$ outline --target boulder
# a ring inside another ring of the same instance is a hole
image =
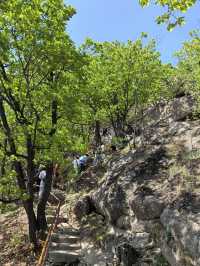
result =
[[[78,220],[81,220],[83,216],[90,214],[92,210],[91,201],[90,197],[87,195],[77,201],[75,205],[73,210]]]
[[[164,208],[164,205],[159,199],[152,195],[148,195],[144,197],[142,195],[138,194],[133,199],[131,205],[133,211],[137,218],[141,220],[147,220],[158,219],[160,216]]]
[[[102,214],[111,224],[116,224],[117,221],[119,217],[126,214],[127,205],[126,200],[126,193],[123,189],[123,187],[118,184],[114,184],[110,186],[109,185],[109,189],[107,186],[102,186],[102,190],[98,191],[98,192],[93,194],[92,197],[92,201],[94,205],[97,212]],[[97,199],[101,198],[101,201]]]
[[[130,217],[128,216],[123,215],[119,217],[116,222],[116,226],[121,229],[126,230],[130,229],[131,228]]]
[[[125,266],[131,266],[135,265],[140,257],[140,253],[130,245],[128,244],[124,244],[119,246],[118,245],[116,252],[117,257],[120,264],[120,265]]]

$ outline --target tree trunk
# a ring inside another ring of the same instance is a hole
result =
[[[53,163],[50,163],[47,167],[46,172],[46,176],[44,190],[43,190],[41,198],[39,200],[37,208],[37,221],[39,228],[42,232],[45,232],[47,228],[47,224],[45,212],[46,204],[51,191],[52,180],[53,170]]]
[[[23,204],[28,218],[29,234],[29,236],[30,242],[34,244],[34,247],[36,251],[38,247],[38,245],[36,233],[38,228],[37,223],[36,217],[35,214],[33,207],[33,201],[30,199],[26,201],[25,200],[24,204]]]
[[[4,156],[2,160],[1,169],[1,176],[4,176],[5,175],[5,171],[6,157],[7,143],[7,138],[5,138],[4,143],[4,153],[5,151]]]
[[[114,129],[116,137],[122,137],[122,139],[125,135],[124,128],[124,123],[125,121],[121,118],[118,116],[115,121],[114,124]]]
[[[102,142],[101,140],[100,127],[100,122],[101,121],[97,120],[95,122],[95,143],[96,147],[100,146]]]
[[[27,144],[26,142],[27,150],[27,176],[28,180],[27,184],[27,188],[29,196],[29,198],[24,204],[25,209],[27,214],[29,226],[29,237],[31,242],[34,243],[35,248],[37,248],[37,243],[36,232],[38,228],[38,226],[35,214],[33,207],[34,197],[33,184],[34,186],[34,154],[35,156],[34,148],[32,144],[31,135],[27,134],[26,138]]]

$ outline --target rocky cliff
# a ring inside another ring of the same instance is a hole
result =
[[[195,101],[189,96],[185,96],[166,103],[160,103],[146,111],[145,118],[145,126],[141,134],[131,141],[126,148],[106,162],[106,171],[103,177],[99,180],[98,187],[77,202],[74,209],[79,219],[93,212],[100,214],[109,228],[102,239],[102,247],[118,258],[119,265],[161,265],[184,266],[200,266],[200,120],[194,116]],[[132,147],[133,141],[136,143],[136,148]]]

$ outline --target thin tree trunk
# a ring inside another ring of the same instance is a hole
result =
[[[49,162],[46,168],[46,175],[44,187],[41,197],[40,196],[37,208],[37,220],[38,228],[41,232],[41,236],[42,238],[45,234],[46,229],[47,231],[47,224],[45,211],[47,202],[50,194],[52,185],[53,169],[53,162]],[[58,104],[56,100],[53,100],[52,103],[52,115],[51,113],[52,119],[52,129],[49,135],[51,137],[56,133],[58,117],[57,111],[58,113]],[[82,125],[82,132],[84,138],[84,130]],[[52,74],[52,83],[53,81],[53,72]]]
[[[134,129],[134,148],[136,148],[136,133],[137,121],[136,123],[137,119],[136,120],[137,112],[137,106],[138,104],[137,93],[135,89],[134,94],[134,102],[135,100],[134,109],[135,118]]]
[[[100,146],[102,142],[101,140],[100,127],[100,122],[101,121],[97,120],[95,122],[95,143],[96,147]]]
[[[123,137],[125,136],[124,127],[124,121],[125,123],[124,119],[123,119],[118,115],[116,120],[114,124],[115,124],[115,131],[114,129],[116,136],[117,137]]]
[[[28,180],[27,187],[30,197],[32,200],[33,202],[34,198],[34,193],[33,189],[34,181],[34,169],[35,171],[34,162],[34,158],[35,154],[34,149],[31,138],[31,135],[27,134],[26,139],[27,137],[27,145],[26,143],[27,149],[27,176]]]
[[[38,243],[36,234],[38,226],[37,227],[37,222],[35,214],[33,207],[33,201],[30,199],[26,201],[23,204],[24,207],[28,218],[29,235],[30,242],[34,244],[35,251],[36,250],[38,249]]]
[[[7,138],[5,138],[4,143],[4,152],[5,152],[4,156],[2,160],[1,169],[1,176],[4,176],[5,175],[5,171],[6,157],[7,143]]]

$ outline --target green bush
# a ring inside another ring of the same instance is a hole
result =
[[[123,148],[128,144],[128,140],[126,138],[122,137],[113,137],[111,143],[111,144],[116,146],[117,147],[121,149]]]
[[[156,256],[153,266],[170,266],[170,265],[162,254],[158,254],[160,255]]]

